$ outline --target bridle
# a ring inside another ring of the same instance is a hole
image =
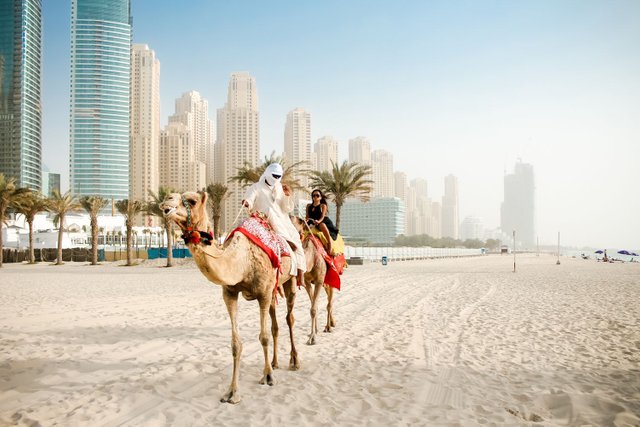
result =
[[[191,207],[184,196],[181,194],[181,199],[182,203],[186,210],[187,214],[186,228],[183,231],[182,237],[186,245],[187,244],[191,243],[196,245],[200,243],[207,245],[211,245],[213,237],[210,233],[206,231],[194,230],[192,226],[192,218]]]

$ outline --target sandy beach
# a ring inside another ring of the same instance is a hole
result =
[[[284,303],[279,304],[281,369],[275,371],[276,383],[273,387],[258,384],[262,371],[262,354],[258,339],[258,304],[241,299],[239,306],[240,333],[244,344],[240,381],[241,403],[234,405],[218,403],[231,378],[230,325],[219,287],[207,282],[194,265],[187,263],[167,270],[149,262],[133,267],[71,263],[62,266],[5,264],[0,274],[0,425],[59,426],[192,426],[305,425],[310,426],[553,425],[640,426],[640,264],[607,263],[562,257],[560,266],[552,256],[520,255],[517,272],[513,274],[513,257],[495,255],[472,258],[411,261],[349,267],[343,276],[342,289],[335,298],[336,329],[330,334],[320,332],[316,346],[305,345],[310,325],[308,295],[299,290],[296,303],[296,339],[302,366],[298,372],[286,369],[289,349]],[[320,299],[320,328],[326,323],[326,296]]]

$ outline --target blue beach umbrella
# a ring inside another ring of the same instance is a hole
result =
[[[632,256],[640,256],[640,255],[636,254],[638,253],[632,252],[629,254]]]
[[[629,251],[625,250],[621,250],[617,252],[618,254],[627,255],[631,255],[631,253]]]
[[[601,254],[604,252],[602,250],[598,250],[594,252],[597,254]]]

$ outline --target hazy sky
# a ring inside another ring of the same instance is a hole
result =
[[[459,177],[461,222],[467,215],[481,216],[487,229],[499,226],[504,172],[511,173],[518,158],[534,165],[537,189],[537,226],[540,243],[556,244],[558,230],[563,244],[640,249],[640,1],[479,1],[244,1],[207,1],[133,0],[134,43],[147,43],[161,61],[162,125],[174,109],[174,101],[184,92],[197,89],[209,102],[211,119],[225,102],[230,73],[245,70],[257,79],[262,155],[282,151],[286,113],[299,106],[312,113],[312,141],[329,134],[340,142],[340,161],[346,159],[349,138],[368,136],[373,149],[385,149],[394,153],[394,169],[406,172],[410,180],[419,176],[428,180],[430,196],[436,201],[442,197],[444,176],[451,173]],[[63,187],[68,186],[68,171],[70,0],[44,0],[43,4],[44,46],[43,117],[44,163],[63,176]]]

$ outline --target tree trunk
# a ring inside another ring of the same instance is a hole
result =
[[[342,204],[340,203],[341,204],[336,203],[336,221],[335,225],[338,230],[340,230],[340,217]]]
[[[0,215],[0,268],[2,268],[3,262],[3,222],[4,215]]]
[[[126,234],[126,238],[127,260],[127,266],[131,266],[132,264],[132,226],[129,224],[127,224]]]
[[[166,224],[165,227],[167,235],[167,263],[166,267],[172,267],[173,265],[173,257],[172,253],[173,239],[171,227],[169,224]]]
[[[214,234],[214,238],[217,240],[220,236],[219,231],[220,233],[219,229],[220,215],[217,215],[212,217],[213,221]]]
[[[29,264],[35,264],[35,259],[33,241],[33,220],[29,220],[28,222],[29,228]]]
[[[62,255],[62,246],[63,234],[64,226],[63,228],[64,220],[64,216],[60,214],[59,223],[58,243],[57,254],[57,260],[56,265],[61,265],[63,264]]]
[[[91,234],[92,238],[91,251],[91,265],[97,265],[98,253],[98,230],[99,232],[97,221],[97,217],[92,215],[91,220]]]

